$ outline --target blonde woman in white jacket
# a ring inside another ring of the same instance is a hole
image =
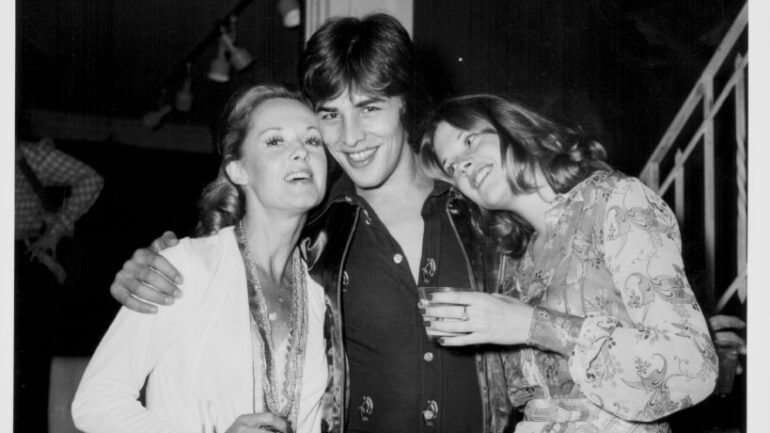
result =
[[[323,289],[309,277],[297,245],[308,211],[322,201],[326,182],[326,161],[322,141],[313,113],[302,96],[279,85],[254,86],[231,100],[226,111],[219,146],[222,158],[219,175],[202,193],[199,237],[182,239],[178,245],[163,251],[163,255],[186,276],[181,287],[185,295],[173,306],[149,315],[121,309],[96,351],[82,379],[72,407],[74,422],[84,432],[255,432],[266,431],[314,433],[321,431],[321,399],[329,381],[323,331],[325,301]],[[137,399],[144,382],[148,379],[145,408]]]

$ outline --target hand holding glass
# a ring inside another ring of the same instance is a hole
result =
[[[439,307],[456,307],[459,312],[464,312],[467,305],[463,304],[447,303],[440,303],[432,302],[432,294],[440,292],[460,292],[471,291],[471,289],[463,287],[452,287],[444,286],[440,287],[432,286],[419,286],[418,291],[422,304],[430,308]],[[426,310],[421,309],[427,334],[433,338],[462,335],[465,333],[459,333],[440,331],[430,329],[430,323],[437,318],[426,315]],[[443,317],[438,319],[445,321],[458,320],[450,318]]]

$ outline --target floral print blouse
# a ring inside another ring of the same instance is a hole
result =
[[[524,256],[509,267],[503,288],[505,294],[518,298],[536,307],[528,345],[514,347],[503,355],[509,397],[514,405],[523,409],[525,419],[517,425],[516,432],[593,432],[668,431],[668,425],[660,418],[700,402],[712,392],[717,374],[717,359],[702,312],[684,273],[679,229],[675,217],[664,201],[636,178],[601,171],[595,173],[568,192],[559,196],[547,214],[547,229],[533,239]]]

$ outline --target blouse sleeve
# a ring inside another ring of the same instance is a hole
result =
[[[569,361],[571,375],[592,402],[624,419],[635,421],[652,421],[702,401],[713,391],[717,373],[717,361],[705,319],[684,273],[679,230],[675,217],[663,200],[635,178],[627,178],[619,181],[605,191],[597,191],[598,203],[595,229],[600,230],[605,264],[610,271],[615,288],[620,295],[631,323],[612,316],[589,316],[584,319]]]
[[[155,314],[141,314],[122,307],[97,348],[82,378],[72,406],[73,419],[78,429],[88,433],[110,432],[183,433],[146,409],[138,400],[140,391],[147,377],[174,339],[186,319],[191,316],[192,306],[195,302],[194,290],[185,290],[186,296],[178,300],[174,306],[162,308]],[[184,274],[189,276],[190,267],[183,247],[184,241],[179,246],[163,252],[172,264]]]

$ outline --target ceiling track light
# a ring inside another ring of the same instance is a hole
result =
[[[220,37],[218,45],[217,55],[211,62],[207,76],[212,81],[223,83],[229,81],[230,73],[230,64],[227,58],[227,47],[221,37]]]
[[[279,14],[282,19],[283,25],[287,28],[293,28],[298,26],[301,21],[301,15],[300,6],[298,0],[279,0],[276,7]]]
[[[181,86],[175,96],[175,109],[181,112],[187,112],[191,110],[193,97],[191,90],[192,82],[191,65],[189,62],[185,64],[185,75]]]
[[[231,15],[230,19],[229,28],[220,25],[220,34],[218,44],[217,56],[212,61],[209,68],[208,76],[212,81],[221,82],[228,82],[230,77],[231,66],[237,71],[241,71],[247,67],[253,62],[253,58],[249,52],[236,44],[236,24],[237,18]]]
[[[162,83],[158,90],[162,95],[155,111],[148,112],[142,118],[143,123],[153,130],[158,129],[163,123],[167,115],[173,111],[188,112],[192,109],[193,96],[192,91],[192,63],[198,59],[208,48],[212,42],[216,40],[217,46],[216,56],[212,60],[207,72],[207,76],[210,80],[221,83],[229,82],[233,70],[240,71],[248,67],[253,61],[251,54],[237,43],[236,23],[239,16],[254,0],[240,0],[228,13],[225,18],[217,21],[215,25],[204,38],[200,40],[190,52],[184,57],[182,65],[185,69],[179,68]],[[301,19],[301,9],[299,0],[277,0],[275,4],[283,25],[288,28],[293,28],[299,26]],[[168,90],[173,89],[175,84],[180,86],[174,95],[173,99],[168,98]]]

